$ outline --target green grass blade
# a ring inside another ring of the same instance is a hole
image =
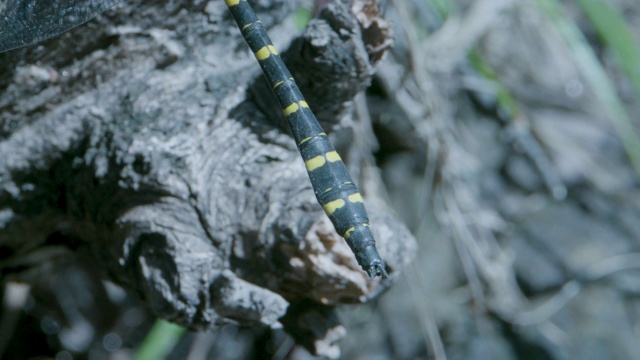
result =
[[[640,141],[637,136],[622,102],[617,95],[614,88],[594,53],[576,24],[564,15],[561,5],[557,0],[538,0],[538,3],[547,14],[559,33],[563,37],[573,56],[578,66],[611,119],[614,127],[636,172],[640,175]]]
[[[474,49],[469,53],[468,58],[474,68],[484,78],[491,81],[497,88],[496,97],[501,110],[504,111],[510,120],[513,120],[520,115],[520,109],[517,100],[503,84],[500,80],[495,72],[486,61],[482,58],[478,52]]]
[[[435,8],[442,17],[447,17],[451,12],[453,8],[453,5],[450,0],[427,0],[426,3],[433,8]]]
[[[164,359],[179,340],[185,331],[185,328],[160,319],[158,318],[133,358],[136,360],[149,360]]]
[[[637,96],[640,96],[640,50],[633,34],[627,25],[623,16],[612,6],[601,0],[577,0],[585,13],[591,21],[605,44],[611,48],[625,74],[631,82],[635,90]]]
[[[294,17],[295,29],[298,31],[302,31],[309,23],[312,20],[313,16],[312,10],[308,8],[303,7],[299,7],[294,13]]]

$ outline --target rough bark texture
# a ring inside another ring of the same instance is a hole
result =
[[[283,130],[281,112],[272,110],[257,63],[244,44],[222,1],[131,1],[117,6],[98,19],[46,43],[0,55],[0,270],[4,279],[35,275],[78,252],[89,255],[99,272],[126,288],[135,291],[156,314],[192,328],[205,329],[221,322],[277,326],[291,304],[335,304],[362,302],[383,290],[392,280],[369,281],[342,239],[336,234],[314,199],[304,168],[289,133]],[[332,4],[284,56],[320,119],[332,128],[350,126],[354,96],[367,85],[389,35],[381,30],[368,49],[360,27],[347,6]],[[368,206],[380,253],[394,277],[410,260],[416,244],[407,229],[379,208]],[[282,0],[256,9],[280,49],[291,40],[291,22],[282,20],[292,4]],[[330,329],[311,335],[321,339]],[[338,147],[349,148],[350,141],[342,141]],[[324,352],[336,351],[332,342]]]

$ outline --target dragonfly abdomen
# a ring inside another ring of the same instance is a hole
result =
[[[388,276],[375,247],[375,241],[369,227],[369,222],[362,198],[344,163],[325,134],[298,88],[293,78],[273,45],[261,23],[246,0],[225,0],[244,37],[259,63],[268,82],[281,106],[306,167],[316,198],[332,222],[338,233],[343,236],[354,253],[359,264],[372,278],[377,275]]]

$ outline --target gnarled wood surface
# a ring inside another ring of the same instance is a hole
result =
[[[258,67],[221,1],[168,1],[170,2],[132,1],[120,4],[96,20],[48,42],[0,55],[0,269],[3,279],[37,278],[60,262],[86,255],[102,275],[137,293],[160,316],[192,328],[205,329],[223,322],[277,326],[291,304],[335,304],[360,302],[377,295],[411,259],[416,244],[406,228],[372,201],[368,204],[378,248],[392,275],[392,279],[370,282],[315,201],[303,165],[264,84]],[[382,20],[369,17],[379,30],[365,29],[367,40],[348,6],[331,4],[284,55],[308,100],[327,128],[348,130],[352,123],[353,99],[369,82],[379,55],[391,41]],[[256,9],[279,48],[286,48],[293,37],[292,22],[284,17],[292,9],[289,1],[280,1]],[[336,145],[348,153],[356,150],[342,136]],[[366,198],[375,197],[360,180]]]

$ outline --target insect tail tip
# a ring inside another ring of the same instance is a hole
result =
[[[380,276],[383,278],[387,278],[389,277],[387,272],[383,263],[378,263],[374,265],[373,265],[366,269],[366,271],[373,282],[376,276]]]
[[[381,276],[383,278],[389,278],[389,276],[383,263],[382,263],[377,266],[376,265],[376,270],[377,274]]]

